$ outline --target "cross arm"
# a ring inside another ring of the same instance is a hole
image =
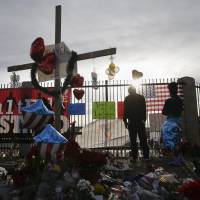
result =
[[[108,49],[107,49],[96,51],[80,54],[78,55],[78,59],[77,59],[78,61],[83,60],[94,58],[106,56],[116,54],[116,48],[110,48]],[[9,66],[7,69],[8,72],[19,71],[24,70],[31,69],[31,67],[33,63],[29,63],[20,65]]]

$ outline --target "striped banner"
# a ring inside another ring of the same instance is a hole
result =
[[[64,159],[64,157],[63,144],[54,144],[42,143],[37,145],[39,145],[39,147],[40,157],[45,160],[50,160],[54,162],[56,162]]]
[[[53,123],[54,117],[53,115],[37,115],[39,114],[24,112],[26,113],[23,113],[24,122],[23,125],[24,128],[28,128],[32,129],[36,131],[38,131],[42,130],[45,126],[46,124],[50,124]]]

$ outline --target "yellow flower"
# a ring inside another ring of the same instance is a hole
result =
[[[95,195],[96,194],[102,195],[105,194],[105,189],[103,185],[97,183],[95,186],[94,191]]]
[[[53,164],[52,169],[52,171],[59,172],[57,173],[61,172],[61,169],[59,165],[55,164]]]

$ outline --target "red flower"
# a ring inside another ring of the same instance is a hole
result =
[[[26,177],[24,174],[17,174],[13,176],[13,181],[16,186],[24,186],[25,185]]]
[[[33,60],[37,62],[40,62],[43,56],[45,48],[44,42],[43,38],[40,37],[38,38],[32,43],[30,51],[30,55]]]
[[[78,160],[78,159],[80,152],[80,147],[78,143],[73,139],[69,139],[67,144],[66,145],[64,152],[64,155],[66,159],[77,160]]]
[[[182,185],[181,186],[178,190],[178,192],[186,197],[190,200],[199,200],[200,194],[200,179],[196,180],[187,182]]]
[[[39,155],[39,153],[38,146],[35,145],[32,147],[31,148],[26,157],[26,158],[28,161],[32,160],[32,157],[35,156]]]
[[[96,152],[87,150],[83,150],[83,151],[80,155],[79,160],[81,168],[82,167],[92,167],[96,168],[97,167],[99,168],[106,164],[106,156],[107,158],[106,154],[100,152]]]
[[[83,86],[84,79],[81,75],[80,77],[80,74],[77,74],[73,76],[71,80],[71,86],[74,87],[79,87]]]
[[[55,53],[49,53],[47,54],[43,57],[40,65],[39,64],[39,68],[43,73],[47,74],[51,74],[53,71],[55,67],[56,63],[56,57]]]

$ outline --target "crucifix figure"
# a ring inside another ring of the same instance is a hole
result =
[[[109,49],[105,49],[103,50],[86,53],[81,54],[77,55],[77,61],[80,60],[84,60],[99,57],[111,55],[116,54],[116,48],[111,48]],[[61,5],[60,5],[56,6],[55,27],[55,45],[61,43]],[[55,99],[55,107],[56,111],[55,114],[55,127],[60,133],[61,123],[60,115],[61,111],[61,96],[59,95],[57,95]],[[15,66],[11,66],[7,68],[8,72],[31,69],[33,63],[27,63],[29,64],[24,64]],[[60,77],[59,66],[56,66],[55,71],[55,89],[58,91],[60,91],[61,83]]]

